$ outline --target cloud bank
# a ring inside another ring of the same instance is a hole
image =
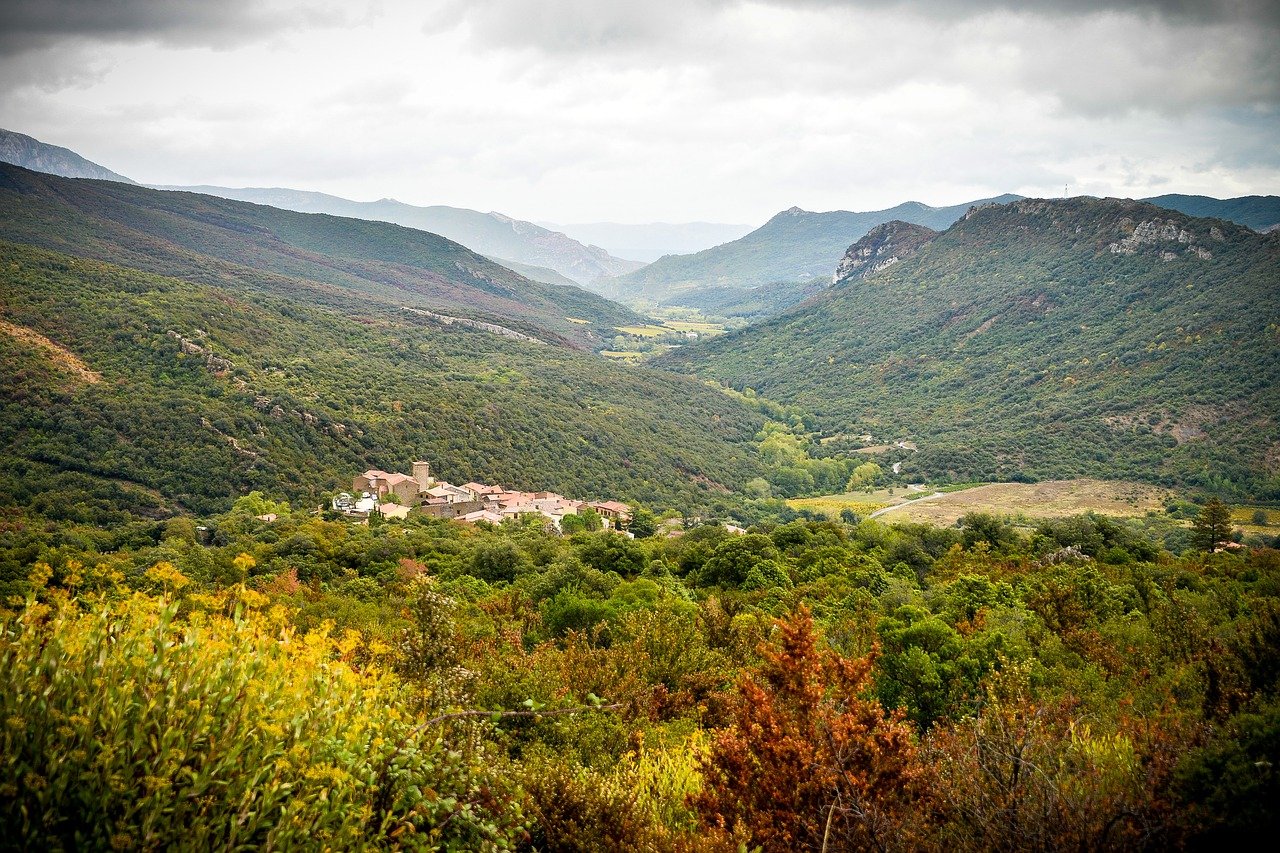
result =
[[[1143,195],[1174,190],[1224,195],[1280,192],[1280,50],[1280,4],[1258,0],[1066,0],[922,0],[650,0],[644,4],[580,0],[450,0],[332,4],[115,0],[23,1],[0,8],[0,124],[69,147],[137,179],[153,182],[291,185],[365,198],[391,196],[418,203],[450,203],[549,221],[760,220],[792,203],[815,209],[885,207],[911,197],[937,205],[1000,192]]]

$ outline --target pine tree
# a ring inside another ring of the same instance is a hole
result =
[[[1209,501],[1202,507],[1199,515],[1193,524],[1195,546],[1211,553],[1221,542],[1229,540],[1232,532],[1231,511],[1224,503],[1215,498]]]

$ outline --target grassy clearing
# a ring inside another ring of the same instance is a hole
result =
[[[1280,534],[1280,509],[1269,507],[1248,505],[1232,509],[1232,523],[1247,535],[1259,534],[1273,536]],[[1255,516],[1260,513],[1265,519],[1265,523],[1259,525]]]
[[[574,324],[581,325],[587,325],[591,322],[588,320],[579,318],[571,317],[566,316],[564,319],[569,322]]]
[[[662,326],[652,325],[645,325],[643,326],[632,326],[614,327],[622,334],[640,337],[656,337],[671,331]]]
[[[645,354],[640,352],[633,351],[601,350],[600,355],[609,358],[622,361],[638,361],[644,358]]]
[[[910,503],[881,517],[884,521],[908,521],[947,525],[952,524],[969,512],[982,512],[1000,515],[1023,515],[1030,518],[1064,517],[1089,512],[1122,517],[1144,516],[1150,511],[1162,511],[1168,492],[1155,486],[1124,481],[1105,481],[1090,479],[1048,481],[1034,484],[1008,483],[987,484],[948,493],[938,498]]]
[[[710,335],[723,333],[725,329],[724,325],[716,323],[667,320],[664,324],[665,327],[680,332],[693,332]]]
[[[893,495],[886,489],[876,490],[870,493],[862,491],[805,498],[795,498],[787,501],[788,506],[796,510],[805,510],[834,519],[838,519],[842,510],[849,509],[863,517],[876,510],[904,501],[908,493],[902,488],[895,488]]]

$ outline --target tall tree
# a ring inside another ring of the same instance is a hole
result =
[[[1199,515],[1193,524],[1195,546],[1211,553],[1222,542],[1229,540],[1232,534],[1231,511],[1224,503],[1215,498],[1210,500],[1202,507]]]

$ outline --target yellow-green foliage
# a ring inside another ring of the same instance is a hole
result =
[[[180,603],[140,594],[85,609],[62,594],[48,604],[31,601],[22,612],[0,623],[0,747],[0,822],[9,828],[7,842],[30,848],[254,848],[402,846],[424,849],[507,849],[518,828],[518,813],[470,768],[481,761],[451,750],[430,730],[420,730],[404,709],[404,686],[381,663],[389,648],[361,648],[359,634],[296,633],[281,608],[260,612],[265,600],[242,587],[218,597],[196,597]],[[177,573],[163,566],[152,575],[173,589]]]
[[[672,748],[654,750],[643,748],[626,754],[605,781],[604,787],[617,793],[633,792],[638,809],[652,820],[672,830],[694,830],[697,825],[697,816],[688,804],[690,798],[702,789],[703,778],[698,765],[708,752],[707,741],[701,730],[695,730],[685,743]]]

